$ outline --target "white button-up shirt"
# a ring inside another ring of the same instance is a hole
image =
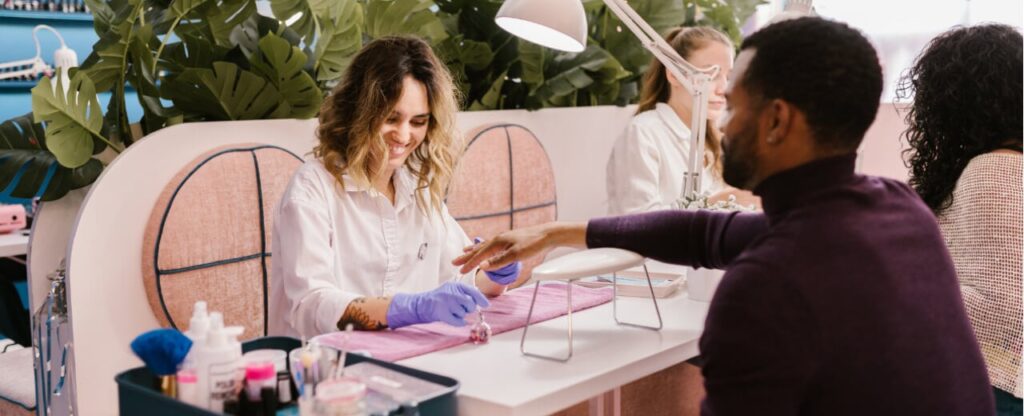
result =
[[[272,259],[268,325],[268,334],[307,338],[337,330],[336,324],[351,301],[358,298],[428,291],[446,281],[465,278],[451,262],[470,241],[445,207],[440,215],[434,209],[421,210],[415,196],[415,177],[403,167],[394,175],[395,201],[393,206],[386,196],[371,188],[359,187],[346,176],[344,190],[321,163],[314,160],[306,163],[297,170],[276,208],[272,242]]]
[[[687,171],[690,146],[690,130],[670,106],[664,103],[657,103],[655,108],[641,113],[633,117],[624,135],[617,140],[607,164],[606,176],[609,210],[609,214],[614,215],[676,208],[675,204],[683,195],[684,176]],[[724,189],[724,182],[710,167],[706,167],[701,176],[702,191],[713,194]]]

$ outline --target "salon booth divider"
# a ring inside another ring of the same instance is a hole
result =
[[[66,414],[71,407],[78,414],[113,414],[117,412],[116,373],[141,365],[127,346],[137,334],[159,327],[183,327],[194,300],[207,299],[211,309],[225,311],[225,322],[245,326],[244,340],[264,336],[268,271],[272,256],[269,246],[273,208],[293,173],[314,147],[316,120],[267,120],[259,121],[188,123],[160,130],[134,144],[112,161],[92,187],[41,205],[30,243],[30,296],[34,309],[46,301],[52,275],[64,259],[66,264],[67,322],[48,337],[51,368],[37,383],[37,402],[52,414]],[[564,211],[565,202],[586,200],[577,187],[558,186],[559,167],[547,149],[564,147],[544,142],[544,136],[565,137],[583,132],[592,137],[604,134],[605,150],[584,158],[578,148],[560,157],[603,172],[603,163],[581,163],[606,158],[616,131],[623,128],[630,114],[625,108],[601,107],[590,111],[556,112],[554,124],[535,113],[505,111],[461,113],[459,123],[469,145],[448,197],[449,209],[471,235],[490,235],[507,229],[551,221]],[[598,129],[590,118],[619,121]],[[595,172],[573,171],[569,161],[566,174],[595,176]],[[539,257],[526,263],[532,267],[543,259]]]

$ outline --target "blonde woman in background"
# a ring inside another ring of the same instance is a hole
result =
[[[607,164],[607,183],[609,214],[616,215],[675,208],[683,195],[683,180],[688,168],[692,112],[692,96],[673,75],[668,72],[660,61],[653,59],[643,79],[640,100],[637,110],[624,135],[617,140]],[[721,178],[721,134],[716,127],[716,122],[726,108],[724,93],[727,80],[733,66],[734,46],[727,36],[710,27],[679,27],[666,33],[665,40],[685,59],[700,68],[716,65],[721,68],[713,82],[709,99],[706,144],[706,153],[703,159],[702,190],[711,195],[709,203],[727,199],[733,194],[742,205],[756,204],[757,199],[747,192],[727,187]]]
[[[304,338],[341,329],[352,323],[358,330],[377,330],[439,321],[458,326],[465,325],[465,315],[489,304],[484,295],[496,296],[519,275],[519,265],[497,273],[484,272],[463,276],[450,263],[470,241],[442,202],[463,144],[455,128],[457,101],[450,73],[423,40],[407,37],[387,37],[370,42],[355,56],[342,81],[322,105],[317,133],[319,143],[313,151],[315,158],[297,169],[276,210],[273,238],[273,254],[269,333]]]

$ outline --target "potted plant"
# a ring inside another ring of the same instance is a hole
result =
[[[482,110],[630,104],[637,98],[640,78],[651,58],[600,0],[582,0],[591,23],[589,47],[577,54],[552,51],[518,39],[493,24],[501,0],[270,0],[271,17],[258,14],[256,0],[85,0],[94,16],[94,27],[100,39],[84,62],[65,79],[59,75],[55,86],[45,77],[33,90],[33,111],[0,124],[0,187],[13,186],[10,197],[54,200],[94,182],[111,158],[144,135],[181,122],[314,117],[325,94],[336,84],[351,58],[367,40],[395,34],[414,34],[430,41],[458,80],[467,110]],[[711,24],[739,41],[739,26],[762,0],[635,0],[630,3],[659,32],[680,24]],[[126,89],[135,89],[144,116],[139,120],[128,120]],[[109,106],[101,108],[96,94],[110,92]]]

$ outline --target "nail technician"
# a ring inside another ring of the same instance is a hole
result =
[[[688,171],[691,133],[692,97],[688,90],[668,72],[659,60],[653,58],[643,78],[638,107],[625,132],[615,143],[606,168],[609,214],[618,215],[674,208],[683,195],[684,174]],[[727,200],[731,194],[742,205],[759,205],[758,199],[748,192],[727,186],[722,179],[720,134],[715,122],[725,109],[724,88],[733,66],[734,46],[727,36],[712,27],[677,27],[666,34],[665,41],[682,57],[700,68],[718,66],[720,70],[712,83],[708,107],[706,151],[701,179],[703,189],[709,196],[708,203]]]
[[[341,329],[350,323],[358,330],[378,330],[439,321],[458,326],[465,325],[466,314],[488,306],[487,296],[497,296],[518,277],[520,267],[517,263],[501,270],[463,275],[451,263],[471,241],[445,208],[443,197],[463,145],[454,123],[458,104],[450,74],[424,41],[408,37],[387,37],[370,42],[353,59],[342,81],[325,101],[321,110],[314,159],[297,169],[276,209],[272,243],[273,250],[269,334],[306,338]]]

